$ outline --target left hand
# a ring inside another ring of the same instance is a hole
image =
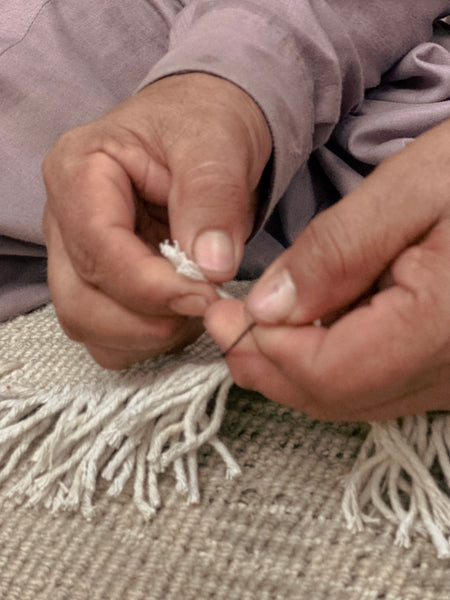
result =
[[[206,327],[223,349],[228,347],[249,322],[259,323],[226,357],[233,376],[240,386],[256,390],[273,400],[300,410],[315,418],[331,420],[383,420],[434,410],[450,410],[450,125],[449,121],[423,135],[381,165],[352,193],[313,220],[296,241],[266,272],[243,303],[236,300],[216,302],[206,314]],[[317,318],[325,319],[326,326],[316,327],[310,324]]]
[[[62,136],[44,160],[43,170],[47,191],[44,230],[48,251],[48,271],[51,294],[60,323],[69,337],[84,344],[96,361],[104,367],[119,369],[152,356],[177,350],[194,341],[203,330],[201,318],[207,305],[218,298],[213,286],[181,276],[158,252],[159,242],[167,238],[178,240],[182,249],[199,264],[209,281],[221,283],[233,277],[238,269],[246,239],[253,230],[259,180],[271,152],[271,136],[264,115],[254,101],[236,85],[218,77],[201,73],[189,73],[164,78],[148,86],[95,121],[73,129]]]

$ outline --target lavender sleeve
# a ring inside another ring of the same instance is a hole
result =
[[[381,0],[364,3],[354,0],[217,0],[188,0],[172,26],[169,50],[142,82],[141,87],[171,74],[200,71],[226,78],[244,89],[260,106],[270,127],[273,143],[270,190],[261,211],[267,216],[282,196],[294,175],[307,160],[311,152],[325,143],[342,116],[357,108],[364,99],[365,89],[378,86],[383,73],[412,48],[431,37],[433,19],[449,13],[449,0],[431,0],[419,3],[411,0]]]
[[[377,87],[382,74],[413,48],[430,39],[432,20],[450,11],[450,0],[370,0],[148,0],[87,0],[50,2],[46,0],[4,0],[0,25],[0,251],[0,320],[33,308],[48,300],[45,272],[46,262],[41,225],[45,194],[40,168],[43,157],[59,136],[69,128],[94,119],[148,83],[176,73],[202,71],[228,79],[244,89],[262,107],[273,136],[273,153],[267,172],[270,182],[262,202],[256,230],[270,213],[283,222],[283,241],[268,233],[269,220],[248,246],[249,264],[267,265],[286,242],[294,240],[296,229],[313,217],[317,204],[317,182],[325,179],[303,168],[314,149],[321,148],[333,132],[340,131],[342,144],[360,145],[360,120],[341,117],[356,115],[363,102],[365,89]]]

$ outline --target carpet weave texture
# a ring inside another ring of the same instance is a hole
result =
[[[369,428],[362,423],[333,424],[316,421],[277,405],[256,394],[233,387],[228,400],[225,418],[219,435],[241,467],[243,475],[229,482],[224,479],[224,463],[207,444],[199,452],[200,504],[192,506],[174,489],[172,472],[164,473],[161,484],[162,507],[151,521],[146,523],[131,501],[131,491],[127,487],[118,499],[106,499],[101,489],[97,492],[95,517],[89,522],[77,512],[51,513],[44,506],[22,506],[7,498],[8,484],[0,485],[0,600],[291,600],[447,600],[450,596],[450,560],[439,560],[430,541],[417,536],[408,550],[394,546],[394,527],[384,521],[354,535],[347,530],[341,511],[342,479],[350,470]],[[1,362],[20,361],[21,367],[2,377],[2,384],[48,389],[79,380],[90,386],[121,374],[108,375],[93,363],[82,347],[67,340],[58,327],[52,306],[0,325]]]

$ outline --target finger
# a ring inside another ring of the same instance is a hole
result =
[[[137,363],[143,362],[152,356],[152,355],[145,351],[131,350],[120,350],[102,347],[89,344],[85,347],[89,353],[98,365],[106,369],[113,370],[120,370],[125,369]]]
[[[139,348],[139,345],[135,346],[128,345],[127,347],[121,348],[115,346],[111,347],[107,345],[103,346],[90,342],[86,343],[86,348],[99,365],[105,368],[114,370],[123,369],[131,365],[168,352],[177,352],[189,344],[194,342],[201,334],[204,331],[200,320],[192,320],[186,321],[186,327],[177,329],[177,335],[168,342],[166,339],[164,345],[156,347],[154,343],[143,349]]]
[[[46,227],[47,243],[52,246],[52,233],[58,228],[64,237],[64,244],[71,262],[79,277],[133,311],[145,314],[155,313],[155,306],[168,304],[170,300],[188,294],[196,293],[212,301],[216,296],[211,287],[204,283],[195,283],[176,273],[166,260],[158,256],[134,234],[134,201],[131,183],[119,164],[109,157],[99,153],[84,160],[75,179],[70,179],[56,189],[59,199],[52,198],[52,190],[49,186],[50,208],[45,219],[52,221],[56,207],[57,228],[54,224]]]
[[[432,369],[425,374],[412,378],[407,385],[398,386],[394,389],[383,389],[378,386],[368,393],[365,387],[342,390],[343,373],[342,368],[346,368],[345,361],[336,367],[335,374],[322,367],[312,359],[321,346],[329,342],[324,338],[330,334],[327,329],[308,326],[302,327],[282,326],[256,326],[226,357],[234,380],[242,387],[254,390],[283,405],[292,407],[318,419],[337,421],[380,421],[424,412],[428,410],[449,410],[448,387],[449,367]],[[225,300],[213,304],[207,311],[205,322],[208,331],[224,350],[234,341],[247,323],[242,305],[236,300]],[[357,374],[364,362],[358,358],[352,364],[352,370]]]
[[[168,150],[167,160],[172,176],[172,186],[169,198],[169,213],[172,235],[191,258],[195,259],[209,280],[220,282],[230,279],[234,276],[241,261],[245,242],[252,232],[256,207],[256,189],[271,151],[271,141],[267,125],[260,110],[248,96],[234,85],[210,76],[207,85],[211,87],[209,98],[220,97],[222,101],[215,111],[205,110],[200,129],[196,120],[187,125],[182,138]],[[215,92],[216,86],[220,86],[220,93]]]
[[[337,320],[329,329],[297,326],[271,327],[256,327],[252,334],[258,347],[279,369],[291,381],[310,390],[318,403],[330,409],[354,404],[356,414],[371,411],[375,413],[390,401],[392,405],[409,396],[419,398],[421,388],[442,388],[442,378],[447,366],[450,358],[449,337],[450,275],[445,267],[450,261],[448,246],[449,230],[446,225],[436,227],[423,243],[406,251],[393,265],[392,273],[395,284],[375,295],[369,305],[361,306]],[[430,404],[431,409],[442,405],[442,396],[437,395],[435,401]],[[412,404],[408,413],[415,408]]]
[[[248,189],[243,175],[240,182],[236,182],[236,171],[227,175],[224,165],[217,162],[205,162],[191,170],[187,170],[181,181],[174,181],[173,191],[171,195],[170,212],[172,234],[175,239],[179,240],[182,248],[193,248],[188,254],[193,257],[208,279],[219,284],[233,278],[242,259],[244,246],[252,230],[256,206],[254,195]]]
[[[300,402],[298,388],[293,390],[292,385],[274,363],[261,353],[255,343],[251,331],[249,334],[243,337],[226,356],[227,363],[234,380],[241,387],[259,392],[271,399],[290,406],[294,405],[299,406]],[[206,313],[204,321],[206,329],[224,351],[228,349],[247,326],[248,322],[242,301],[232,299],[230,300],[220,300],[209,307]],[[293,393],[295,397],[295,403],[293,399]]]
[[[308,340],[309,334],[317,338],[317,331],[299,331],[299,327],[268,327],[258,326],[255,330],[256,343],[261,352],[278,371],[278,380],[284,376],[285,386],[283,394],[279,394],[276,388],[272,393],[271,386],[258,388],[260,392],[272,399],[301,411],[313,418],[334,421],[383,421],[404,416],[424,413],[428,411],[449,409],[448,385],[450,373],[448,367],[441,366],[414,375],[408,380],[401,380],[383,388],[381,380],[369,390],[362,377],[364,371],[363,362],[359,357],[351,366],[350,377],[345,377],[342,369],[348,369],[348,365],[344,360],[339,366],[334,359],[330,365],[316,363],[313,372],[301,367],[301,363],[311,364],[311,346],[320,347],[319,340]],[[298,349],[297,353],[293,352],[293,347]],[[293,354],[298,362],[294,364]],[[350,379],[353,375],[357,376],[354,380]],[[337,371],[337,377],[332,377]],[[386,373],[382,367],[381,372]],[[251,388],[253,383],[249,382]]]
[[[153,315],[145,315],[131,311],[107,296],[100,290],[89,285],[79,278],[67,257],[63,243],[57,229],[51,234],[52,248],[48,260],[48,274],[50,287],[57,314],[63,328],[70,337],[89,346],[102,347],[109,351],[120,350],[132,353],[138,352],[147,357],[174,349],[186,340],[193,341],[203,330],[200,319],[188,319],[177,315],[166,307],[158,307]]]
[[[241,333],[247,328],[248,324],[244,311],[244,306],[242,300],[232,299],[226,299],[217,301],[207,309],[204,318],[204,323],[206,328],[224,352],[230,347]],[[251,338],[242,341],[251,343]],[[251,350],[251,345],[247,348]]]
[[[426,161],[417,159],[423,151],[423,141],[417,141],[384,163],[352,193],[331,208],[316,217],[298,238],[295,244],[272,265],[250,293],[247,304],[248,311],[260,321],[273,322],[304,323],[321,317],[354,301],[369,288],[378,277],[405,248],[417,242],[435,223],[441,216],[446,193],[441,184],[436,184],[436,193],[430,196]],[[411,170],[411,164],[418,167]]]
[[[48,253],[48,278],[53,301],[57,307],[66,308],[65,312],[78,315],[80,311],[81,293],[87,308],[91,302],[94,306],[101,298],[103,302],[110,297],[110,307],[120,308],[127,313],[131,311],[109,296],[99,287],[92,285],[81,277],[75,268],[68,254],[57,223],[47,204],[44,213],[44,227]],[[142,316],[146,313],[152,316],[173,316],[173,311],[166,306],[152,300],[147,303],[146,310],[140,313],[135,312],[136,316]],[[113,314],[108,316],[112,318]],[[89,310],[87,314],[91,314]]]
[[[179,316],[145,316],[128,310],[101,292],[87,286],[81,282],[75,280],[68,288],[75,295],[76,301],[72,301],[64,296],[64,303],[56,292],[54,301],[60,323],[68,336],[72,339],[88,346],[103,347],[108,350],[118,350],[132,352],[142,352],[146,357],[153,356],[173,350],[181,345],[185,340],[192,341],[203,331],[201,320]]]

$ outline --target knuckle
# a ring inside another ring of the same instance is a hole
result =
[[[87,156],[100,148],[102,139],[101,131],[89,124],[75,127],[63,133],[43,159],[41,167],[42,176],[47,190],[51,190],[55,186],[59,186],[64,182],[70,180],[79,175],[79,170],[83,168],[83,157]]]
[[[121,370],[128,367],[135,362],[134,356],[125,354],[122,352],[117,352],[113,350],[106,349],[92,345],[87,344],[86,349],[98,365],[107,370]]]
[[[208,160],[194,165],[187,171],[182,184],[185,190],[189,191],[192,196],[199,194],[203,201],[213,203],[218,197],[222,198],[227,197],[228,201],[231,202],[236,199],[241,199],[243,195],[248,195],[248,187],[245,177],[226,165],[217,160]]]
[[[186,210],[195,222],[207,224],[208,228],[215,228],[219,229],[231,226],[237,231],[243,228],[248,235],[253,225],[253,215],[255,211],[256,200],[251,193],[246,178],[215,161],[209,161],[198,165],[188,170],[178,182],[178,193],[176,199],[179,212]]]
[[[311,252],[310,256],[313,265],[320,265],[320,269],[315,270],[317,276],[326,281],[328,275],[332,279],[346,278],[348,274],[348,267],[345,253],[343,249],[348,238],[347,230],[337,215],[333,220],[322,218],[319,217],[313,220],[308,227],[307,234],[309,235]],[[304,258],[308,262],[308,255]]]
[[[260,373],[257,372],[257,367],[252,368],[252,361],[243,361],[241,357],[234,355],[227,359],[227,362],[232,376],[235,383],[241,388],[260,392],[264,394],[264,390],[261,387],[261,380]]]
[[[424,340],[429,346],[430,350],[435,351],[443,344],[448,346],[450,334],[449,303],[450,280],[445,281],[446,269],[441,267],[435,254],[420,246],[412,246],[397,260],[393,267],[394,278],[409,292],[409,303],[398,308],[394,306],[397,311],[396,317],[403,323],[405,334],[413,338],[419,331]],[[433,319],[427,317],[434,315]],[[426,318],[420,318],[421,314]]]
[[[161,347],[171,346],[177,343],[182,336],[184,329],[183,325],[186,319],[182,317],[168,317],[166,318],[159,318],[152,324],[151,331],[152,346]]]
[[[434,252],[430,252],[420,246],[410,246],[396,262],[394,266],[394,275],[400,277],[400,282],[405,284],[405,286],[415,292],[419,301],[433,308],[438,309],[442,303],[442,290],[440,286],[436,284],[436,272],[440,266]],[[441,281],[446,281],[441,278],[447,276],[445,267],[440,274]]]
[[[330,281],[341,281],[353,286],[368,285],[386,262],[385,252],[386,242],[383,238],[382,227],[376,243],[372,244],[361,243],[361,227],[356,216],[348,215],[348,211],[339,211],[336,205],[314,218],[304,232],[306,239],[308,251],[301,260],[304,264],[303,269],[307,269],[312,280],[316,285],[329,287]],[[336,294],[340,295],[343,291],[336,288]]]
[[[82,280],[95,286],[100,286],[104,278],[100,261],[97,252],[88,244],[82,240],[80,238],[75,245],[74,243],[71,248],[71,261],[78,275]]]
[[[126,274],[119,267],[115,250],[117,245],[113,229],[105,227],[101,217],[87,217],[82,229],[78,229],[75,236],[73,231],[64,230],[63,233],[70,260],[78,276],[85,282],[95,287],[101,288],[105,291],[118,288],[126,278]]]
[[[82,330],[78,321],[75,315],[72,311],[60,307],[56,307],[56,311],[59,323],[62,329],[69,339],[78,342],[84,342],[86,337]]]
[[[230,368],[230,369],[234,382],[240,387],[244,389],[253,390],[258,391],[256,383],[253,379],[249,374],[250,373],[245,372],[240,368],[234,366]]]
[[[45,181],[53,174],[53,170],[56,165],[59,168],[64,167],[67,161],[67,157],[72,155],[75,149],[79,148],[80,133],[81,127],[77,127],[66,132],[58,139],[51,150],[45,155],[42,165],[42,170]]]

